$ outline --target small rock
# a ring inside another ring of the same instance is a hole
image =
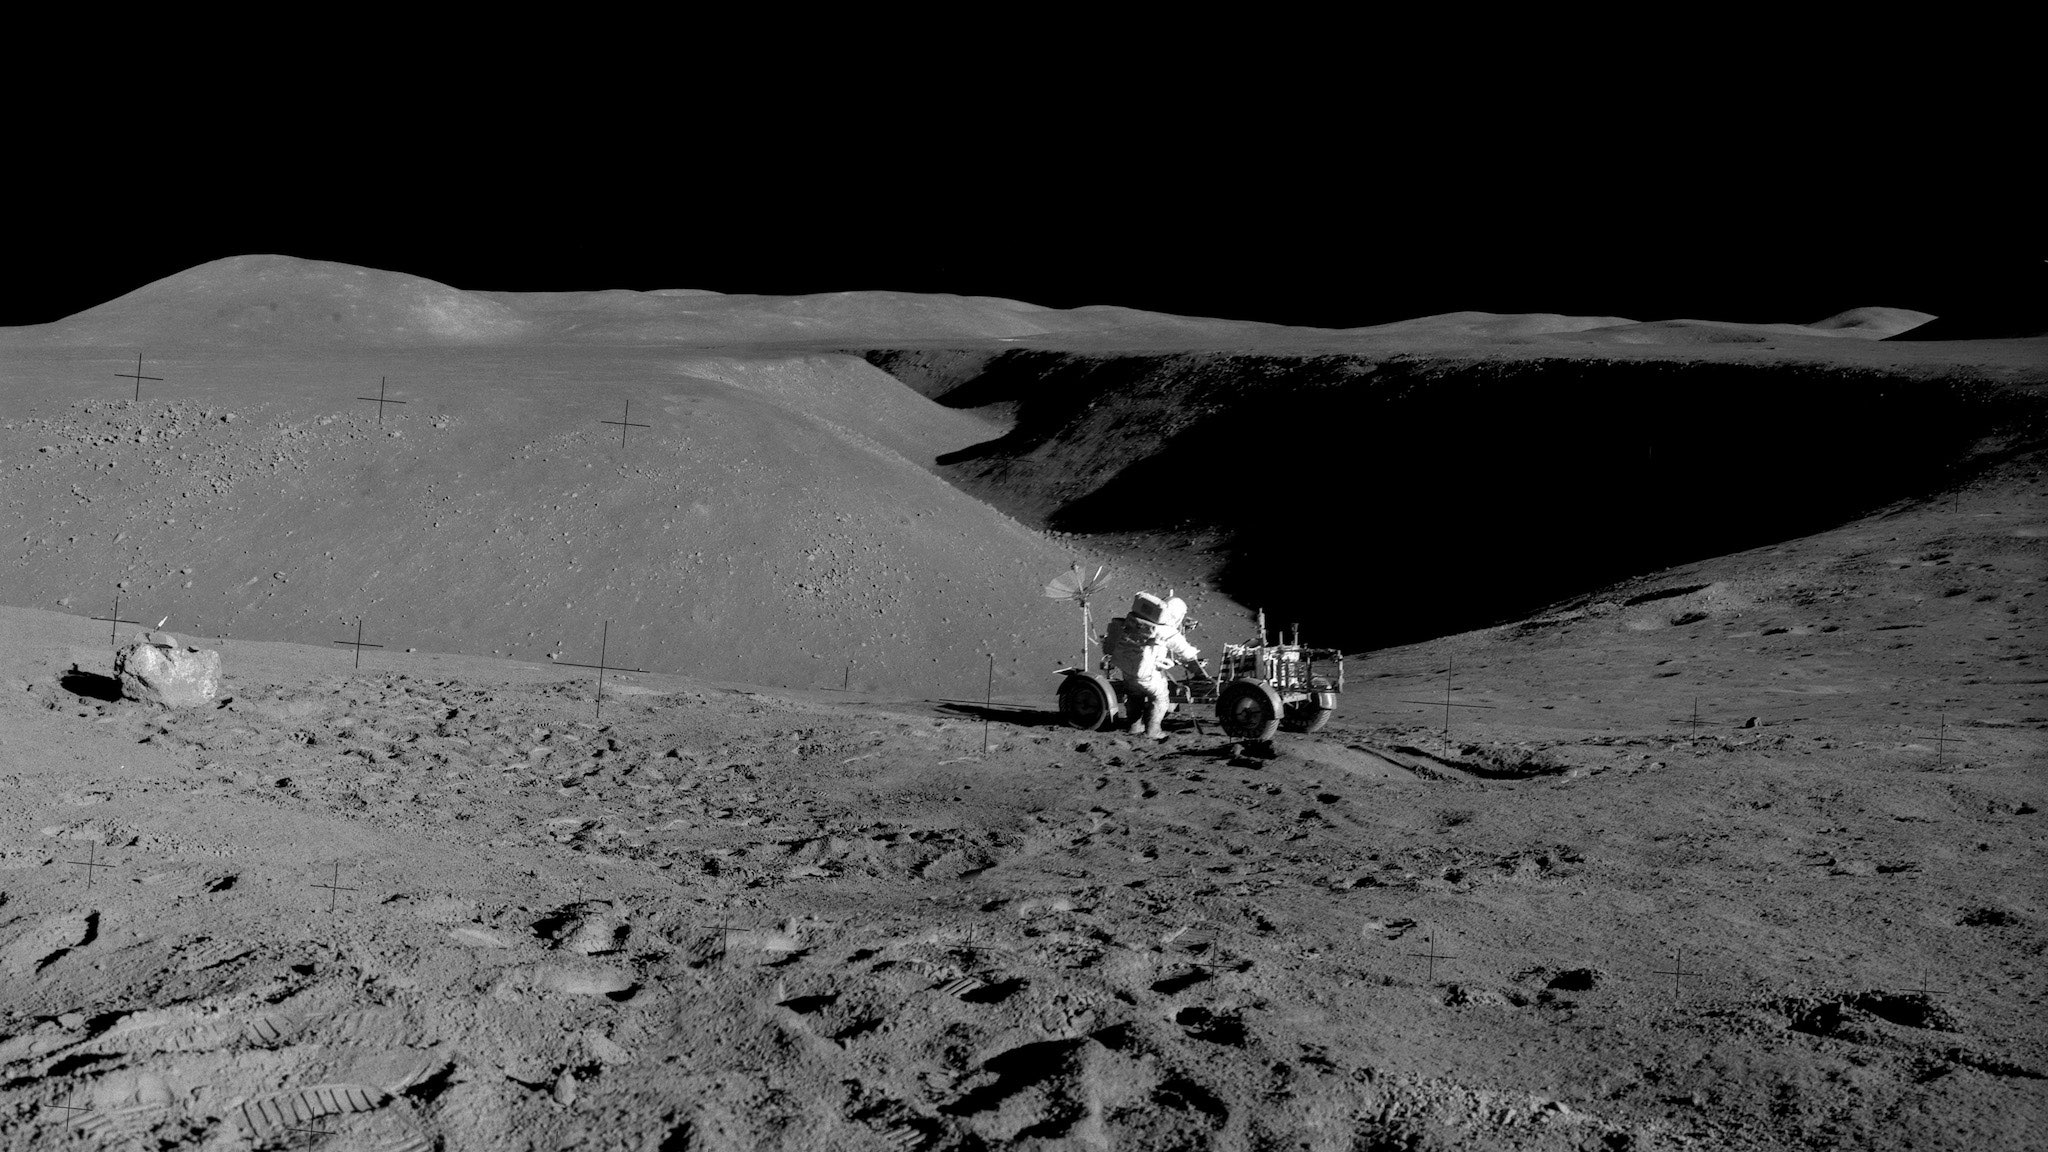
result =
[[[582,920],[575,929],[560,945],[563,949],[587,955],[601,955],[620,951],[620,941],[627,933],[627,928],[610,916],[596,915]]]
[[[1744,729],[1752,729],[1759,726],[1759,717],[1752,716],[1746,719],[1740,727]]]
[[[631,977],[623,972],[608,968],[578,968],[546,967],[536,972],[534,984],[542,990],[573,995],[593,995],[616,996],[630,992],[635,986]]]
[[[513,945],[496,935],[480,928],[463,926],[450,929],[450,935],[462,943],[489,948],[508,949]]]

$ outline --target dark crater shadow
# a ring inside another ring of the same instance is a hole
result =
[[[995,1077],[994,1082],[978,1087],[938,1109],[943,1115],[964,1116],[998,1107],[1003,1100],[1034,1085],[1065,1073],[1073,1064],[1078,1049],[1088,1041],[1084,1037],[1028,1043],[998,1054],[982,1064],[981,1068]]]
[[[1993,383],[1819,364],[1639,360],[1277,356],[1242,354],[1094,355],[1017,350],[971,364],[972,378],[926,382],[927,393],[957,409],[1016,405],[1016,422],[1006,434],[947,456],[934,465],[950,482],[1026,522],[1085,535],[1210,533],[1220,541],[1214,587],[1279,623],[1304,622],[1311,642],[1358,652],[1503,623],[1633,577],[1820,532],[1905,501],[1924,499],[2048,443],[2048,404]],[[1341,580],[1347,605],[1400,604],[1400,612],[1332,612],[1331,582]],[[1639,604],[1684,593],[1662,588],[1637,597]]]
[[[1245,1025],[1238,1016],[1216,1013],[1205,1007],[1191,1006],[1180,1010],[1174,1017],[1175,1023],[1186,1029],[1192,1038],[1233,1047],[1242,1047],[1247,1039]]]
[[[1547,982],[1546,988],[1564,991],[1592,991],[1597,985],[1600,978],[1592,969],[1573,969],[1559,972]]]
[[[419,1105],[431,1104],[457,1083],[458,1064],[451,1060],[425,1078],[410,1085],[402,1090],[402,1096]]]
[[[1004,980],[988,984],[960,995],[959,999],[964,1002],[980,1004],[996,1004],[1002,1002],[1023,988],[1026,982],[1021,978],[1010,978]]]
[[[1853,996],[1849,1002],[1854,1007],[1897,1025],[1914,1028],[1948,1031],[1954,1030],[1953,1020],[1923,995],[1905,995],[1875,992],[1865,992]]]
[[[1088,533],[1155,529],[1133,510],[1158,506],[1145,493],[1190,491],[1189,477],[1208,477],[1184,509],[1230,534],[1219,590],[1279,621],[1313,621],[1317,642],[1360,651],[1517,620],[1574,595],[1643,574],[1815,533],[1954,482],[1952,468],[1986,432],[2008,400],[1841,371],[1720,365],[1556,361],[1406,370],[1387,365],[1366,384],[1279,398],[1203,422],[1052,518],[1055,528]],[[1341,571],[1351,603],[1401,605],[1403,611],[1330,619],[1326,581]]]
[[[1162,1108],[1178,1111],[1201,1113],[1214,1126],[1219,1127],[1228,1121],[1229,1110],[1226,1104],[1215,1094],[1186,1076],[1171,1076],[1162,1081],[1152,1092],[1152,1101]]]
[[[52,1063],[44,1072],[44,1076],[55,1079],[93,1068],[99,1065],[120,1060],[120,1056],[113,1054],[87,1052],[69,1054]]]
[[[1163,978],[1154,982],[1149,986],[1152,992],[1164,995],[1172,995],[1210,979],[1210,973],[1201,969],[1196,969],[1188,972]]]

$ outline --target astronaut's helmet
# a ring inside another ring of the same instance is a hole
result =
[[[1177,629],[1186,618],[1188,607],[1184,599],[1174,596],[1165,601],[1159,620],[1161,627]]]

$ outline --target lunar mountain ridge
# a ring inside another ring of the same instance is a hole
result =
[[[872,293],[770,299],[691,291],[515,294],[465,291],[404,274],[279,256],[243,256],[204,264],[56,324],[4,332],[10,404],[0,455],[21,545],[14,602],[94,614],[118,595],[199,635],[309,641],[358,622],[398,648],[587,662],[593,637],[612,637],[634,665],[772,685],[860,684],[955,695],[993,655],[998,688],[1037,692],[1047,670],[1075,659],[1067,625],[1036,591],[1072,563],[1111,563],[1117,595],[1178,588],[1196,602],[1207,648],[1246,637],[1259,608],[1352,652],[1498,623],[1632,575],[1818,530],[1967,473],[2028,442],[2039,400],[1995,386],[2011,353],[1813,334],[1886,332],[1921,315],[1861,308],[1809,327],[1458,313],[1343,333],[1096,309],[1061,311],[988,298]],[[1512,581],[1481,565],[1368,564],[1349,578],[1363,602],[1405,604],[1402,613],[1330,611],[1314,574],[1354,550],[1440,535],[1445,524],[1481,548],[1527,561]],[[1837,426],[1818,441],[1762,437],[1747,468],[1710,480],[1722,422],[1700,406],[1774,412],[1794,425]]]
[[[418,276],[282,255],[244,255],[217,260],[150,283],[107,303],[52,323],[0,331],[0,340],[56,346],[198,345],[251,348],[328,347],[345,344],[378,347],[480,347],[559,342],[717,345],[754,342],[994,340],[1049,345],[1063,341],[1346,342],[1367,349],[1412,340],[1480,345],[1531,340],[1649,345],[1717,343],[1774,337],[1885,339],[1935,319],[1930,314],[1892,307],[1857,307],[1814,322],[1753,324],[1683,319],[1643,322],[1622,317],[1456,312],[1364,327],[1321,329],[1217,318],[1184,317],[1110,305],[1055,309],[1004,298],[869,290],[782,296],[730,294],[701,289],[504,292],[460,289]]]

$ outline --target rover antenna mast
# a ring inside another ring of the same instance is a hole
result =
[[[1089,669],[1090,615],[1088,601],[1108,584],[1111,574],[1107,568],[1098,566],[1093,575],[1087,575],[1076,561],[1068,572],[1056,577],[1045,586],[1044,595],[1052,599],[1078,602],[1082,615],[1082,652],[1079,667]]]

